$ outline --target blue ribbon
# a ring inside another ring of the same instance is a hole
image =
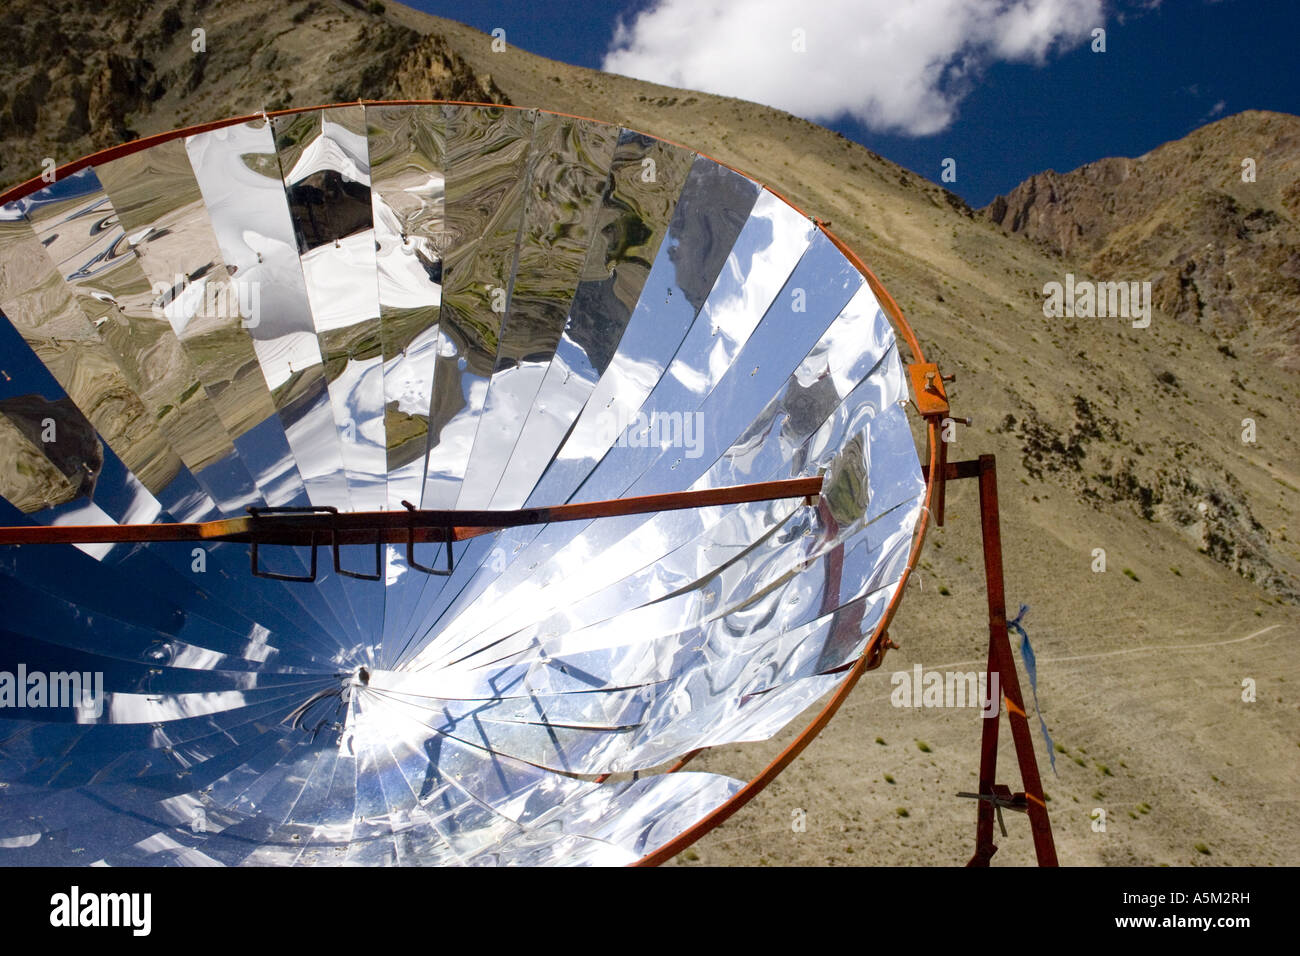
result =
[[[1036,683],[1036,660],[1028,635],[1021,622],[1029,609],[1029,605],[1021,604],[1017,616],[1007,622],[1008,630],[1017,632],[1021,637],[1020,653],[1030,682],[1035,708],[1039,721],[1042,735],[1046,743],[1050,764],[1054,774],[1056,774],[1054,745],[1042,716],[1037,696]]]

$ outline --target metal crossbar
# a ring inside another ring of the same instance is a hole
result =
[[[327,545],[332,548],[335,572],[371,582],[383,578],[383,544],[405,544],[408,565],[431,575],[447,576],[453,572],[452,543],[492,533],[502,528],[565,521],[585,520],[800,497],[809,502],[821,492],[822,478],[817,476],[717,488],[514,510],[423,510],[404,500],[404,511],[341,512],[330,506],[264,508],[249,507],[248,516],[193,523],[78,525],[0,527],[0,546],[61,543],[233,542],[250,544],[250,562],[254,576],[285,581],[314,582],[317,572],[316,548]],[[260,566],[259,548],[266,545],[302,546],[311,550],[309,574],[294,575],[268,571]],[[375,571],[371,573],[343,569],[339,550],[342,545],[372,545],[375,549]],[[448,551],[445,570],[417,563],[413,552],[417,543],[444,543]]]

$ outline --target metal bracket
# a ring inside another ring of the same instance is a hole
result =
[[[868,646],[864,654],[869,658],[864,670],[876,670],[883,662],[887,651],[891,649],[897,649],[898,645],[891,639],[887,631],[881,633],[879,641]]]
[[[332,535],[332,542],[334,569],[336,573],[356,579],[368,581],[379,581],[383,576],[382,532],[376,532],[375,549],[375,570],[373,574],[345,569],[341,567],[340,554],[340,547],[337,540],[337,536]]]
[[[990,803],[995,809],[997,821],[1003,837],[1007,837],[1008,833],[1002,815],[1002,809],[1006,809],[1024,813],[1028,813],[1028,804],[1026,796],[1023,792],[1012,794],[1005,785],[994,785],[994,792],[990,794],[984,793],[958,792],[956,796],[964,798],[972,798]]]
[[[317,546],[316,531],[311,532],[310,555],[310,575],[290,575],[259,569],[259,545],[256,524],[261,519],[279,514],[338,514],[337,508],[331,506],[279,507],[262,508],[250,506],[245,510],[254,520],[254,528],[250,541],[250,555],[251,573],[256,577],[273,580],[306,583],[315,582],[317,574]],[[337,567],[337,545],[335,545],[335,558]]]
[[[936,363],[913,363],[908,366],[908,371],[918,412],[926,418],[947,416],[951,410],[944,383],[953,381],[954,376],[942,376]]]
[[[935,481],[933,513],[936,526],[943,527],[946,501],[947,442],[943,440],[942,431],[946,421],[960,422],[969,426],[970,419],[953,418],[950,414],[950,404],[945,384],[955,380],[955,376],[941,374],[936,363],[912,363],[907,367],[914,395],[914,403],[918,411],[937,432],[939,469]]]
[[[409,567],[434,576],[450,576],[454,571],[452,548],[453,530],[452,526],[445,526],[447,565],[445,570],[441,570],[428,566],[423,565],[416,561],[414,553],[415,541],[415,530],[414,515],[420,510],[409,501],[403,500],[402,505],[412,517],[408,527],[406,558]]]

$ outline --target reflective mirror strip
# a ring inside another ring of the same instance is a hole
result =
[[[152,312],[161,312],[173,329],[242,460],[270,505],[307,504],[308,499],[246,330],[261,320],[261,288],[237,278],[223,261],[183,141],[174,140],[94,168],[112,203],[153,293]]]
[[[447,128],[446,205],[447,244],[430,417],[429,449],[421,508],[453,508],[460,490],[507,310],[524,204],[526,163],[533,137],[534,113],[490,107],[445,107]]]
[[[294,114],[273,119],[277,152],[314,327],[317,335],[349,483],[351,505],[358,510],[378,510],[386,505],[387,466],[383,414],[382,350],[369,160],[363,109],[360,105]]]
[[[257,359],[312,504],[344,507],[350,502],[340,446],[293,232],[269,123],[254,121],[186,137],[186,150],[224,262],[247,288],[259,290],[260,320],[248,329]]]

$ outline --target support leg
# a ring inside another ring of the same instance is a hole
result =
[[[990,454],[979,458],[980,507],[989,617],[989,685],[992,689],[992,675],[997,672],[999,696],[1005,699],[1024,789],[1025,808],[1030,819],[1037,859],[1040,866],[1058,865],[1045,799],[1007,628],[995,458]],[[985,719],[982,735],[979,794],[992,797],[995,792],[998,732],[1002,703],[999,699],[997,717]],[[987,865],[996,848],[993,842],[994,803],[987,798],[978,801],[977,832],[977,850],[969,865]]]

